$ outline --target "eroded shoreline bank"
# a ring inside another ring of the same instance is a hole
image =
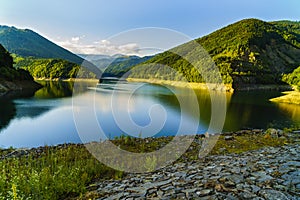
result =
[[[166,80],[154,79],[149,79],[131,78],[127,78],[128,83],[129,82],[141,82],[155,84],[164,85],[168,85],[176,87],[187,88],[203,90],[207,90],[208,89],[216,91],[224,91],[232,93],[235,91],[246,91],[261,90],[265,90],[290,91],[291,89],[292,88],[288,85],[277,85],[273,84],[269,85],[256,84],[250,85],[244,85],[237,88],[234,88],[232,84],[222,84],[202,83],[189,82],[177,81]]]

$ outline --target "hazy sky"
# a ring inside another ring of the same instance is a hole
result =
[[[131,41],[130,44],[120,47],[112,44],[106,39],[121,32],[136,28],[153,27],[168,28],[185,34],[192,38],[196,38],[207,34],[226,25],[244,18],[257,18],[268,21],[287,19],[300,21],[300,0],[253,0],[249,1],[239,0],[153,0],[51,0],[0,0],[0,25],[6,25],[15,26],[19,28],[29,28],[76,53],[106,53],[110,54],[121,49],[124,53],[131,48],[135,48],[140,45]],[[96,45],[100,45],[102,48],[90,48]]]

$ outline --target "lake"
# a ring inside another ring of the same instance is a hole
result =
[[[42,81],[43,88],[33,94],[25,94],[21,96],[9,97],[0,97],[0,106],[1,110],[0,121],[0,148],[17,147],[35,147],[45,145],[54,145],[64,143],[77,143],[102,140],[126,134],[136,137],[155,137],[179,134],[201,134],[206,132],[211,120],[211,95],[216,99],[215,103],[225,105],[227,110],[223,131],[235,131],[240,129],[249,128],[287,127],[300,124],[300,106],[289,104],[280,104],[267,101],[282,94],[277,91],[258,91],[229,93],[225,95],[226,102],[218,102],[218,92],[210,92],[202,90],[192,91],[187,89],[140,83],[116,82],[108,82],[98,85],[94,82],[76,82],[75,89],[72,82],[52,82]]]

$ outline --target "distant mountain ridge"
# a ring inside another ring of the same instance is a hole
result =
[[[75,64],[83,66],[88,69],[99,77],[100,77],[102,72],[91,63],[78,56],[67,50],[57,45],[44,37],[33,31],[29,29],[19,29],[15,27],[3,26],[0,25],[0,43],[11,53],[21,57],[33,59],[60,59],[68,61]]]
[[[282,84],[281,79],[283,74],[291,72],[300,65],[300,22],[289,22],[285,21],[275,22],[267,22],[257,19],[244,19],[220,29],[206,36],[194,40],[202,46],[209,54],[218,67],[224,83],[232,84],[235,89],[249,85],[260,84]],[[191,49],[192,41],[176,47],[169,51],[164,52],[134,67],[131,71],[130,77],[135,78],[154,78],[161,77],[165,79],[177,80],[176,74],[166,75],[154,68],[151,68],[151,64],[158,64],[170,66],[178,72],[181,72],[189,82],[204,82],[202,75],[194,71],[193,68],[187,60],[171,52],[181,52],[187,56],[195,58],[200,55],[199,49]]]
[[[79,54],[79,56],[83,57],[83,58],[88,60],[95,65],[104,72],[102,76],[107,77],[120,77],[124,75],[126,73],[134,66],[141,63],[146,61],[153,57],[154,56],[147,56],[141,57],[134,55],[128,55],[116,54],[111,56],[107,55],[101,55],[83,54]]]
[[[79,64],[83,63],[83,59],[67,50],[57,45],[44,37],[29,29],[18,29],[14,27],[0,26],[0,43],[11,53],[17,54],[17,55],[25,57],[46,58],[58,58],[63,59]]]

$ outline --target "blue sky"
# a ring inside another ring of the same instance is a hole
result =
[[[0,25],[11,25],[21,28],[29,28],[39,33],[49,39],[67,48],[76,53],[84,53],[87,46],[92,46],[101,42],[105,43],[104,48],[111,45],[107,42],[107,38],[124,31],[136,28],[153,27],[168,28],[182,33],[192,38],[196,38],[207,34],[217,29],[236,21],[246,18],[257,18],[268,21],[284,19],[295,20],[300,21],[300,0],[253,0],[249,1],[237,0],[208,0],[143,0],[53,0],[49,1],[41,0],[0,0]],[[115,50],[119,48],[111,48]]]

